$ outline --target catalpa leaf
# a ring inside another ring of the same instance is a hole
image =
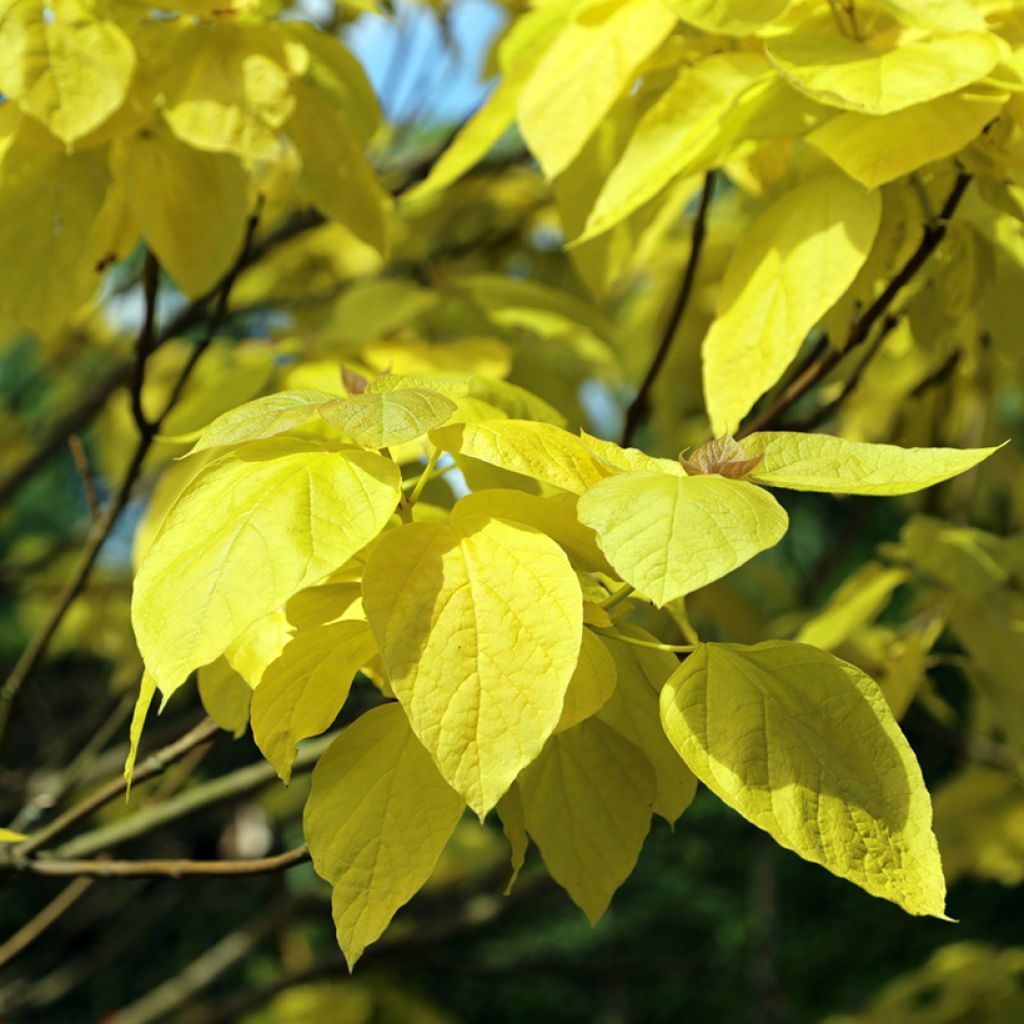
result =
[[[503,469],[537,479],[579,495],[614,471],[603,466],[580,438],[551,424],[512,419],[452,425],[432,431],[430,437],[436,446],[452,453],[465,455]]]
[[[747,35],[767,25],[782,13],[788,5],[788,0],[667,0],[668,4],[682,20],[711,33],[733,35]]]
[[[367,711],[334,741],[316,765],[304,814],[304,833],[317,873],[332,885],[332,905],[339,943],[351,970],[365,948],[382,934],[397,909],[407,902],[428,879],[461,816],[464,801],[442,778],[426,750],[413,733],[401,707],[393,703]]]
[[[209,465],[190,482],[167,515],[158,534],[143,559],[136,578],[132,606],[133,625],[143,660],[165,697],[175,690],[192,670],[217,658],[252,622],[282,605],[291,595],[337,569],[378,534],[395,510],[400,494],[400,475],[396,464],[371,452],[344,450],[278,438],[243,446]]]
[[[525,828],[524,812],[518,784],[514,783],[499,802],[496,809],[501,821],[503,832],[511,848],[511,874],[503,895],[509,895],[514,887],[525,861],[529,845],[529,838]]]
[[[20,843],[26,840],[28,836],[6,828],[0,828],[0,843],[15,844]]]
[[[793,86],[823,104],[875,115],[887,114],[952,93],[989,74],[1000,60],[1002,49],[996,36],[982,32],[949,33],[922,38],[896,37],[886,41],[877,38],[862,42],[843,36],[813,32],[798,32],[774,37],[766,44],[766,53]]]
[[[261,397],[223,413],[203,428],[189,455],[211,448],[229,446],[272,437],[300,426],[315,416],[320,404],[338,399],[336,395],[314,390],[292,390]]]
[[[197,688],[203,708],[219,727],[239,739],[249,725],[253,690],[242,676],[232,668],[226,658],[222,657],[199,669],[197,675]]]
[[[148,671],[144,671],[141,678],[140,688],[133,711],[129,731],[129,737],[130,743],[123,770],[123,774],[126,784],[126,800],[130,795],[137,757],[145,722],[156,691],[155,681]]]
[[[560,719],[567,687],[578,663],[582,630],[582,593],[567,557],[552,539],[527,526],[462,513],[457,504],[450,525],[414,523],[386,532],[370,552],[363,579],[363,606],[376,636],[392,688],[408,714],[412,726],[446,778],[481,817],[494,806],[522,768],[534,759]]]
[[[252,716],[253,739],[284,782],[289,783],[298,741],[321,733],[329,728],[345,703],[355,674],[377,651],[376,642],[368,625],[358,620],[348,620],[301,630],[268,668],[253,695]]]
[[[782,846],[914,914],[944,917],[945,886],[938,848],[933,832],[931,803],[916,760],[878,686],[858,668],[814,648],[797,643],[769,642],[749,647],[732,644],[700,644],[662,689],[661,718],[670,741],[697,777],[731,807],[771,835]]]
[[[751,472],[750,479],[765,485],[795,490],[867,495],[899,495],[921,490],[971,469],[998,450],[998,446],[978,449],[904,448],[892,445],[852,441],[829,435],[795,432],[765,432],[752,434],[743,440],[743,447],[751,456],[762,455],[764,460]]]
[[[727,267],[719,299],[719,311],[703,344],[703,380],[708,413],[716,435],[732,432],[760,396],[780,379],[813,327],[850,286],[867,258],[880,223],[881,199],[840,173],[827,173],[796,186],[769,205],[740,240]]]
[[[579,660],[566,691],[562,711],[555,732],[562,732],[589,718],[605,704],[616,690],[616,670],[615,661],[596,635],[587,629],[583,631]]]
[[[356,443],[369,448],[381,448],[413,440],[446,422],[456,410],[456,403],[441,393],[427,388],[408,388],[389,392],[370,392],[337,399],[320,406],[319,413],[324,420]]]
[[[537,845],[550,873],[595,925],[606,910],[615,891],[633,870],[650,826],[656,784],[653,769],[641,750],[602,722],[592,718],[551,738],[536,761],[525,770],[517,786],[522,800],[526,830]]]
[[[596,531],[600,547],[620,576],[660,607],[727,574],[763,550],[774,545],[785,533],[788,522],[785,512],[769,493],[749,483],[712,476],[689,477],[640,472],[620,474],[595,484],[578,501],[579,520]]]

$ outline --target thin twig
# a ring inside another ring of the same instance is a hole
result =
[[[182,859],[119,860],[97,860],[29,859],[18,862],[18,869],[31,874],[51,876],[82,876],[92,878],[116,878],[165,877],[176,878],[202,876],[227,877],[241,877],[272,873],[287,869],[309,859],[309,853],[304,845],[277,855],[258,859],[240,859],[213,861]]]
[[[84,495],[89,513],[90,521],[94,522],[101,517],[101,511],[97,497],[95,482],[84,446],[78,434],[72,434],[68,440],[69,446],[76,469],[81,481]]]
[[[875,325],[888,311],[894,299],[922,267],[944,238],[950,221],[960,203],[971,180],[970,173],[961,171],[934,224],[926,225],[918,247],[875,300],[855,321],[842,351],[829,350],[814,362],[785,389],[781,395],[740,432],[739,437],[774,428],[789,409],[836,366],[844,356],[864,343],[870,335]]]
[[[141,394],[145,364],[152,350],[152,338],[156,296],[155,267],[148,258],[144,275],[147,305],[136,348],[136,361],[132,376],[132,405],[140,436],[121,484],[112,502],[101,518],[94,523],[75,571],[62,590],[44,625],[33,637],[0,690],[0,745],[1,749],[14,702],[26,680],[38,664],[71,605],[84,587],[97,557],[120,514],[127,505],[150,448],[164,420],[178,399],[196,364],[211,343],[224,320],[232,287],[247,261],[260,214],[258,208],[249,221],[241,250],[232,267],[222,281],[214,310],[202,339],[197,343],[180,373],[168,400],[154,421],[147,418],[141,407]]]
[[[94,884],[94,879],[86,877],[78,877],[71,882],[49,903],[28,922],[0,946],[0,968],[9,963],[30,945],[44,932],[70,909]]]
[[[697,211],[693,225],[690,250],[681,285],[669,314],[664,330],[650,366],[639,387],[636,395],[626,411],[621,440],[623,446],[629,445],[637,428],[650,412],[650,393],[669,353],[673,340],[686,311],[696,276],[705,237],[707,213],[713,197],[716,175],[714,169],[706,174]]]
[[[0,870],[9,865],[10,861],[24,858],[47,844],[112,800],[126,791],[127,783],[123,777],[118,776],[66,811],[41,829],[32,834],[27,841],[11,848],[7,864],[0,858]],[[160,773],[198,746],[209,741],[218,734],[219,728],[211,718],[205,718],[178,739],[150,755],[136,768],[132,782],[136,785]]]

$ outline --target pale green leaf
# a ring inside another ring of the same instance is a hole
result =
[[[703,375],[706,404],[715,434],[733,433],[756,400],[778,381],[800,349],[808,333],[853,282],[868,255],[880,224],[881,200],[878,193],[869,193],[842,173],[828,173],[799,184],[774,201],[745,232],[728,265],[719,298],[718,314],[703,344]]]
[[[765,485],[797,490],[869,495],[897,495],[921,490],[969,470],[998,450],[998,446],[978,449],[904,448],[892,445],[852,441],[829,435],[793,432],[766,432],[752,434],[744,439],[743,446],[750,456],[763,455],[763,460],[750,475],[750,479]]]
[[[429,755],[412,732],[401,706],[393,703],[366,712],[337,738],[315,767],[304,815],[304,832],[317,873],[333,885],[332,905],[339,943],[351,970],[365,948],[382,934],[393,916],[426,882],[461,816],[464,801],[440,776]]]
[[[622,473],[592,486],[578,501],[579,520],[596,531],[599,545],[619,575],[660,607],[729,573],[761,551],[776,544],[786,531],[788,521],[785,512],[767,492],[748,483],[717,476],[675,477],[664,473]]]
[[[536,761],[525,769],[518,783],[527,831],[538,847],[551,875],[595,925],[606,910],[615,891],[632,872],[649,829],[656,786],[653,769],[642,752],[612,728],[593,718],[551,738]]]
[[[189,455],[208,449],[239,444],[269,438],[300,426],[316,415],[317,408],[325,402],[335,400],[337,396],[324,392],[309,390],[291,390],[261,397],[223,413],[203,428]]]
[[[449,420],[456,409],[456,403],[441,393],[427,388],[409,388],[388,392],[370,392],[332,400],[319,408],[320,416],[352,441],[365,447],[378,449],[416,439]]]
[[[945,885],[932,823],[931,802],[915,758],[878,686],[856,667],[803,644],[769,642],[750,647],[730,644],[700,645],[667,683],[661,695],[662,720],[668,737],[698,778],[725,802],[788,849],[877,896],[893,901],[909,913],[944,917]]]
[[[579,583],[564,553],[551,539],[527,526],[462,513],[457,504],[450,525],[415,523],[386,532],[371,550],[363,578],[363,606],[378,641],[391,686],[408,713],[413,728],[430,752],[444,776],[480,816],[492,808],[524,766],[534,759],[560,719],[566,690],[579,659],[582,629],[582,597]]]
[[[377,651],[376,643],[368,625],[358,620],[347,620],[300,631],[268,668],[253,695],[252,710],[253,737],[260,750],[285,782],[289,782],[297,744],[302,740],[319,734],[330,728],[345,702],[355,674]]]
[[[511,848],[511,875],[503,892],[506,896],[510,894],[517,881],[527,855],[529,840],[525,827],[524,812],[518,784],[514,783],[498,803],[496,809],[501,821],[503,832]]]
[[[282,605],[291,595],[337,569],[378,534],[393,513],[400,495],[400,475],[396,464],[373,453],[333,448],[278,438],[242,446],[208,466],[190,482],[167,515],[158,534],[143,558],[135,583],[131,614],[139,647],[148,668],[165,696],[171,693],[193,669],[218,657],[252,622]]]

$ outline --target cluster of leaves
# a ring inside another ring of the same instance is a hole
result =
[[[264,9],[178,3],[162,13],[127,3],[15,3],[0,20],[0,249],[12,270],[0,283],[2,326],[33,331],[56,358],[78,336],[115,349],[120,331],[109,302],[92,301],[104,273],[139,241],[184,297],[202,302],[243,269],[234,298],[289,319],[242,343],[214,345],[184,389],[175,382],[191,348],[174,334],[156,349],[145,329],[136,364],[134,411],[172,402],[145,467],[161,471],[135,538],[131,624],[145,667],[133,742],[156,692],[166,701],[196,672],[203,705],[223,728],[252,737],[285,782],[300,742],[329,730],[358,685],[365,710],[318,761],[304,816],[315,869],[331,883],[338,939],[351,965],[428,878],[465,811],[499,814],[518,871],[533,840],[553,877],[595,922],[634,866],[655,814],[674,824],[701,783],[783,846],[915,914],[945,915],[945,884],[922,772],[897,722],[917,694],[946,722],[957,717],[923,682],[945,626],[968,652],[974,689],[972,736],[1018,753],[1024,730],[1005,679],[1019,662],[1017,574],[999,538],[916,518],[886,557],[859,570],[819,615],[744,621],[720,611],[744,565],[786,538],[789,516],[770,489],[864,496],[906,495],[948,480],[992,455],[991,395],[1019,386],[1015,311],[1022,285],[1024,25],[1014,3],[916,0],[553,0],[517,14],[495,48],[496,91],[398,205],[365,153],[379,114],[362,70],[334,34]],[[621,399],[664,320],[663,343],[636,399],[647,450],[601,439],[614,431],[587,412],[595,394]],[[112,476],[135,426],[125,399],[100,422]],[[504,161],[476,168],[514,123],[541,173]],[[799,427],[834,420],[835,433],[772,429],[822,381],[825,399]],[[874,624],[894,590],[913,579],[919,604],[900,627]],[[979,791],[964,777],[947,783],[954,831]],[[985,499],[1019,526],[1019,497],[992,483]],[[936,418],[957,447],[908,448],[884,442],[933,438]],[[1019,815],[1018,783],[1003,771],[993,785]],[[237,262],[257,216],[275,225]],[[692,236],[680,231],[680,211],[700,192]],[[466,273],[448,271],[465,246],[478,262]],[[528,262],[496,258],[530,238]],[[484,229],[461,234],[470,209]],[[958,872],[985,858],[969,849]]]

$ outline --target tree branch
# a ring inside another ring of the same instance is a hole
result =
[[[896,296],[912,279],[945,237],[949,222],[960,203],[971,180],[970,173],[961,171],[934,224],[927,224],[918,247],[881,293],[853,324],[843,351],[829,350],[814,361],[783,391],[781,395],[740,432],[739,437],[776,427],[789,409],[836,366],[844,356],[864,343],[868,338],[877,322],[885,315]]]
[[[244,859],[209,861],[185,859],[113,860],[100,860],[26,859],[17,862],[18,870],[31,874],[51,876],[80,876],[92,879],[103,878],[117,878],[164,877],[175,878],[203,876],[208,877],[242,877],[278,872],[309,860],[309,853],[304,845],[280,854],[258,859]]]
[[[132,391],[132,406],[140,436],[121,484],[112,502],[101,518],[94,523],[74,573],[65,585],[42,628],[37,632],[21,655],[0,691],[0,751],[15,701],[24,683],[40,661],[69,608],[86,584],[96,559],[120,514],[127,505],[148,453],[162,423],[178,399],[196,364],[216,335],[225,317],[231,290],[240,272],[247,263],[260,212],[259,208],[250,218],[241,251],[221,283],[214,311],[203,337],[195,347],[179,375],[166,404],[155,420],[150,421],[141,409],[141,394],[146,362],[153,348],[152,338],[156,296],[156,264],[148,258],[143,274],[146,302],[143,325],[136,345],[136,358],[131,377]]]
[[[713,197],[716,171],[712,170],[706,173],[697,212],[693,224],[690,250],[681,285],[669,314],[668,319],[650,366],[639,387],[636,395],[626,411],[621,440],[622,446],[628,446],[640,424],[648,417],[650,409],[650,393],[666,360],[676,333],[687,309],[698,267],[705,237],[707,213]]]
[[[0,946],[0,968],[9,963],[30,945],[76,903],[94,885],[94,879],[80,876],[67,885],[59,894],[28,922]]]

